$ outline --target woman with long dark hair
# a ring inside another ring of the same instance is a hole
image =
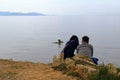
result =
[[[79,41],[77,36],[75,35],[74,34],[66,44],[63,50],[64,55],[64,59],[73,57],[74,56],[74,52],[78,45],[79,45]]]

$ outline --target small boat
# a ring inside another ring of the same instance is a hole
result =
[[[58,40],[57,42],[52,42],[55,44],[59,44],[63,43],[63,41],[59,39]]]

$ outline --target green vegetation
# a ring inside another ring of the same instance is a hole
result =
[[[90,75],[89,75],[88,79],[91,80],[120,80],[120,76],[119,76],[116,74],[111,74],[109,71],[109,67],[105,66],[100,66],[98,67],[99,71],[94,74]],[[120,70],[120,68],[116,69],[119,70]],[[118,70],[118,72],[119,72],[119,71]]]
[[[68,70],[66,66],[67,65],[63,63],[61,64],[57,66],[55,66],[51,67],[55,70],[61,71],[65,74]]]
[[[79,73],[74,71],[71,71],[67,73],[67,75],[75,77],[79,77]]]
[[[15,77],[17,73],[12,72],[8,72],[6,73],[0,74],[0,80],[15,80],[16,77]]]
[[[117,68],[117,71],[120,72],[120,68]]]

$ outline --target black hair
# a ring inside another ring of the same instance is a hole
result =
[[[82,39],[83,42],[87,42],[88,44],[89,40],[89,37],[87,36],[83,36]]]
[[[74,40],[78,42],[79,43],[78,37],[75,35],[73,35],[70,39],[70,40]]]

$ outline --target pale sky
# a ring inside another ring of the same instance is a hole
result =
[[[63,15],[84,15],[88,14],[95,15],[103,14],[114,15],[120,15],[120,0],[0,0],[0,11],[4,11],[19,12],[39,12],[44,14]]]

